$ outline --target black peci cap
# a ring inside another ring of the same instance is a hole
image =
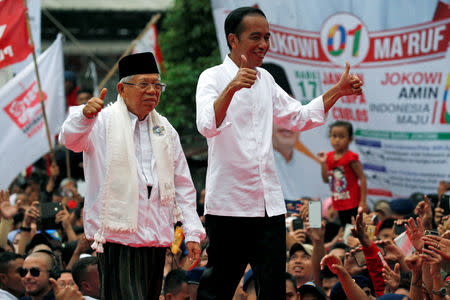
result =
[[[132,54],[124,57],[119,60],[119,80],[125,77],[133,75],[142,74],[159,74],[159,70],[153,53],[149,52],[142,53]]]

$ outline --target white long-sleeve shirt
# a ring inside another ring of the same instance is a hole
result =
[[[265,70],[257,67],[257,78],[254,84],[250,89],[244,88],[235,93],[229,106],[224,119],[218,129],[216,125],[214,103],[225,88],[237,74],[239,67],[227,56],[222,64],[206,70],[199,77],[196,94],[197,126],[199,132],[207,138],[208,146],[208,165],[206,183],[205,214],[225,216],[254,217],[263,217],[266,211],[268,216],[284,214],[286,210],[282,192],[276,172],[273,152],[272,141],[273,122],[284,128],[297,131],[307,130],[323,124],[326,119],[322,96],[317,97],[308,104],[303,106],[300,102],[292,98],[277,85],[271,75]]]
[[[112,242],[135,247],[169,247],[174,238],[173,225],[172,206],[163,206],[160,201],[155,158],[151,148],[147,121],[139,121],[136,116],[130,113],[131,125],[136,151],[139,187],[138,216],[138,227],[135,233],[124,233],[112,232],[105,229],[104,236],[107,242]],[[84,106],[70,107],[69,115],[63,125],[59,136],[60,142],[70,149],[76,152],[83,152],[83,160],[86,185],[86,191],[84,209],[84,229],[87,238],[92,240],[100,225],[99,218],[103,200],[99,197],[99,192],[105,180],[106,168],[106,129],[109,107],[104,108],[94,119],[87,119],[82,112]],[[176,191],[175,200],[182,211],[184,219],[183,229],[186,240],[198,242],[205,237],[205,232],[196,211],[196,193],[178,135],[173,127],[167,128],[174,133],[175,156],[174,179]],[[149,199],[147,188],[148,184],[153,188]]]

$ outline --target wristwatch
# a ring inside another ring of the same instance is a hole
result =
[[[432,290],[432,293],[439,296],[443,298],[444,297],[446,296],[446,289],[447,288],[444,287],[440,288],[437,292],[436,290]]]

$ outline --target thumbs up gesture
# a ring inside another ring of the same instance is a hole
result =
[[[256,78],[257,71],[249,67],[247,59],[245,55],[241,55],[241,60],[238,72],[233,80],[232,79],[231,85],[235,92],[243,88],[250,88],[254,84],[257,77]]]
[[[87,103],[83,109],[83,113],[86,118],[92,118],[96,116],[103,109],[104,105],[104,100],[107,92],[107,88],[103,88],[98,98],[96,97],[92,97]]]
[[[349,63],[347,61],[346,64],[345,70],[341,76],[340,81],[339,79],[338,85],[341,91],[342,95],[348,95],[355,94],[359,95],[362,94],[362,90],[363,82],[355,75],[349,73],[350,67]]]

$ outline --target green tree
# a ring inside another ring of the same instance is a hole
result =
[[[210,0],[176,0],[173,8],[167,11],[162,23],[162,28],[159,38],[166,71],[162,73],[162,78],[167,84],[167,89],[162,96],[162,100],[157,109],[169,119],[169,120],[178,131],[185,149],[191,147],[199,141],[205,143],[204,139],[200,139],[195,124],[195,93],[198,78],[202,71],[214,65],[219,64],[221,60],[217,41]]]

